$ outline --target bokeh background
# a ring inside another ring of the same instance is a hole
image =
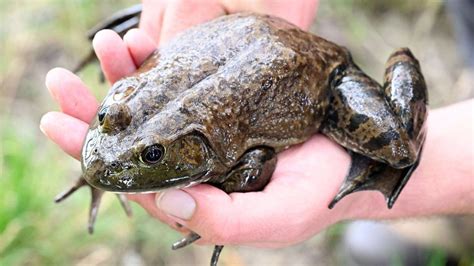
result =
[[[93,236],[87,234],[86,227],[89,199],[89,192],[85,189],[58,206],[53,203],[54,196],[70,184],[80,173],[79,163],[66,155],[38,131],[38,125],[41,114],[57,108],[50,98],[44,85],[44,77],[48,70],[57,66],[71,68],[87,53],[90,46],[84,33],[97,22],[118,10],[136,3],[131,0],[67,0],[0,0],[0,265],[207,265],[213,248],[196,246],[173,252],[169,246],[181,236],[149,217],[143,210],[134,205],[134,218],[127,219],[113,195],[107,195],[104,199]],[[356,62],[371,76],[381,81],[386,58],[396,47],[409,46],[420,61],[429,88],[431,109],[474,97],[473,72],[461,51],[454,26],[459,15],[451,12],[445,2],[458,0],[388,1],[321,0],[317,17],[311,31],[350,49]],[[388,265],[408,265],[407,257],[420,265],[474,265],[474,217],[433,217],[422,219],[400,221],[344,223],[335,225],[306,242],[279,250],[270,250],[241,247],[226,247],[221,256],[221,265],[366,265],[379,255],[388,256]],[[99,65],[86,67],[81,76],[99,99],[105,95],[107,84],[100,84],[98,77]]]

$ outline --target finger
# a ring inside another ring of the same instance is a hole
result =
[[[40,130],[49,138],[63,149],[66,153],[79,160],[81,156],[81,150],[86,133],[88,129],[88,124],[80,120],[63,113],[57,112],[49,112],[42,116],[40,123]]]
[[[288,1],[274,0],[262,1],[244,0],[238,1],[220,0],[229,12],[229,13],[246,12],[254,12],[271,15],[283,18],[305,30],[308,30],[315,16],[319,0],[306,0],[294,1],[290,4]]]
[[[67,70],[62,68],[54,68],[47,73],[45,83],[51,95],[58,103],[62,112],[76,118],[88,123],[92,120],[96,113],[98,106],[98,104],[95,98],[78,76]]]
[[[127,46],[116,32],[109,30],[100,30],[94,37],[93,42],[93,46],[101,65],[104,74],[109,82],[113,83],[119,79],[132,73],[136,70],[135,64],[128,50]]]
[[[349,159],[342,149],[338,148],[335,144],[323,137],[317,136],[300,147],[289,152],[292,156],[283,154],[279,159],[278,165],[272,180],[262,192],[240,193],[233,193],[229,195],[218,189],[209,185],[201,185],[181,190],[167,190],[157,200],[160,209],[171,215],[176,220],[201,235],[205,241],[217,244],[250,244],[261,246],[263,241],[278,246],[282,246],[292,244],[308,238],[325,226],[334,222],[338,217],[337,212],[327,209],[327,205],[335,194],[349,165]],[[333,162],[343,162],[345,167],[338,166],[335,170]],[[319,148],[320,152],[315,152],[314,146]],[[314,173],[314,169],[318,169],[318,173]]]
[[[138,29],[131,29],[125,34],[123,39],[128,48],[130,55],[131,55],[135,65],[138,68],[152,52],[156,50],[156,45],[152,39],[148,36],[144,30]]]
[[[226,13],[222,5],[217,0],[213,0],[205,2],[198,0],[178,0],[174,1],[170,1],[166,8],[163,18],[162,26],[160,34],[159,43],[161,45],[167,42],[177,34],[190,27],[213,19]]]
[[[153,40],[155,44],[159,43],[160,32],[161,30],[164,11],[166,7],[168,1],[144,0],[142,0],[143,4],[143,9],[140,20],[140,28],[144,30],[147,34]]]

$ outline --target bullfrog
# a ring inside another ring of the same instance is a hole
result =
[[[299,28],[280,18],[252,13],[240,13],[221,17],[189,29],[155,51],[134,74],[123,78],[113,85],[99,108],[85,139],[82,151],[82,175],[73,187],[57,197],[60,202],[81,186],[90,186],[92,194],[89,228],[91,233],[103,191],[116,192],[128,213],[130,211],[123,193],[144,193],[208,183],[230,193],[262,190],[269,181],[276,166],[278,153],[294,145],[304,142],[316,133],[322,133],[345,148],[352,158],[351,167],[337,195],[327,205],[331,208],[346,195],[363,190],[379,190],[385,197],[390,209],[419,163],[426,134],[425,122],[427,115],[427,88],[418,62],[408,48],[398,49],[388,57],[382,86],[368,76],[356,65],[347,49]],[[200,238],[198,234],[192,233],[172,247],[176,249],[187,245]],[[216,246],[211,263],[216,264],[222,246]]]

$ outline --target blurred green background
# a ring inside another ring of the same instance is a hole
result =
[[[133,219],[127,219],[112,194],[104,198],[94,236],[86,233],[89,192],[84,189],[60,205],[53,204],[53,197],[70,184],[80,173],[79,163],[66,155],[39,132],[38,124],[42,113],[57,109],[50,98],[44,85],[44,77],[48,70],[57,66],[71,68],[88,52],[89,46],[84,33],[97,22],[118,10],[136,3],[130,0],[111,1],[75,0],[71,1],[51,0],[0,0],[0,240],[0,265],[207,265],[213,248],[195,246],[174,252],[168,247],[181,236],[149,217],[143,210],[135,206]],[[459,54],[450,17],[442,1],[372,1],[337,0],[321,2],[312,31],[328,39],[348,47],[353,53],[355,60],[370,75],[381,81],[387,55],[398,47],[409,46],[421,63],[430,91],[431,107],[438,107],[459,101],[473,96],[472,70],[465,68]],[[277,251],[238,247],[224,249],[220,265],[341,265],[348,261],[341,251],[346,224],[338,224],[303,244]],[[458,265],[474,265],[472,243],[473,217],[441,217],[436,219],[418,220],[414,223],[406,222],[401,226],[395,222],[389,225],[390,230],[403,234],[405,227],[431,230],[421,234],[435,234],[449,230],[448,241],[445,234],[428,242],[414,239],[406,240],[427,249],[427,265],[445,265],[453,258]],[[98,81],[98,66],[94,65],[85,69],[81,76],[99,98],[104,96],[107,86]],[[392,265],[401,265],[400,260],[394,259]],[[459,235],[469,236],[467,240],[462,240]]]

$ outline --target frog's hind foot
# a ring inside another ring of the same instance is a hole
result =
[[[175,250],[180,249],[187,246],[200,239],[202,237],[201,236],[194,232],[192,232],[177,242],[172,245],[172,250]],[[222,245],[215,245],[210,264],[212,266],[216,266],[221,252],[224,246]]]
[[[221,252],[224,246],[222,245],[215,245],[211,260],[210,265],[213,266],[217,266],[218,260]]]
[[[70,188],[59,194],[55,197],[54,201],[57,203],[61,202],[67,198],[80,188],[84,186],[88,186],[91,191],[91,200],[89,213],[88,226],[88,231],[91,235],[94,231],[94,227],[100,205],[101,201],[104,191],[100,190],[89,185],[83,177],[81,176]],[[130,206],[125,196],[121,194],[117,194],[118,198],[127,215],[131,216],[132,214]]]
[[[384,196],[386,200],[388,208],[392,208],[396,200],[412,174],[419,164],[420,156],[413,165],[407,167],[402,169],[397,169],[383,163],[375,161],[367,157],[353,152],[349,152],[352,158],[352,162],[350,170],[339,190],[337,194],[328,206],[331,209],[343,198],[348,195],[355,192],[367,190],[376,190],[381,192]]]
[[[115,13],[111,16],[102,22],[98,24],[88,31],[87,36],[91,42],[97,32],[104,29],[110,29],[114,31],[122,37],[123,37],[128,30],[138,27],[142,10],[142,4],[138,4],[119,11]],[[88,55],[86,56],[73,68],[73,72],[76,73],[82,70],[83,68],[97,59],[95,52],[91,49]]]
[[[175,250],[180,249],[187,246],[192,243],[200,239],[201,237],[197,233],[193,232],[191,232],[191,233],[183,238],[172,245],[172,250]]]

